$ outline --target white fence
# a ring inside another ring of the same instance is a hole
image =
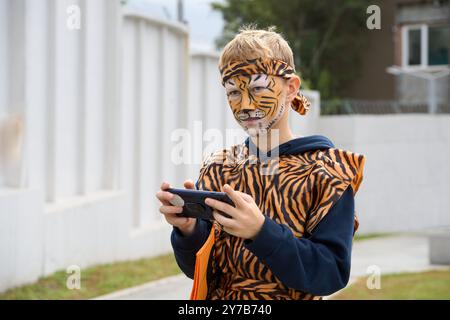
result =
[[[0,178],[0,291],[75,264],[83,267],[94,264],[141,257],[167,252],[170,248],[169,235],[171,229],[158,212],[159,204],[154,195],[163,178],[178,186],[184,179],[187,168],[173,165],[171,161],[171,135],[174,129],[186,125],[189,52],[186,26],[161,21],[123,10],[118,1],[102,0],[66,1],[0,0],[0,20],[3,25],[0,31],[0,135],[1,139]],[[81,30],[70,30],[66,25],[69,7],[79,5],[82,15]]]
[[[226,102],[217,69],[217,53],[190,52],[186,27],[123,10],[118,1],[104,0],[0,0],[0,290],[35,280],[40,276],[74,265],[85,267],[89,265],[154,255],[170,251],[169,233],[171,229],[158,212],[159,204],[154,195],[163,179],[179,187],[186,178],[196,179],[202,152],[220,134],[226,146],[240,141],[228,140],[223,131],[237,128]],[[357,199],[362,231],[413,230],[450,223],[445,195],[449,193],[449,118],[425,116],[369,117],[319,117],[320,97],[317,92],[305,92],[314,104],[307,117],[299,117],[293,112],[290,120],[295,134],[325,133],[339,146],[367,155],[366,177]],[[175,164],[173,150],[184,131],[190,138],[188,163]],[[82,12],[81,30],[67,29],[68,7],[78,5]]]
[[[123,49],[122,100],[120,123],[119,127],[122,132],[121,149],[120,155],[121,159],[120,188],[129,192],[132,197],[133,225],[139,227],[153,223],[160,218],[156,204],[151,198],[159,187],[163,178],[174,183],[179,183],[181,174],[180,168],[171,165],[171,135],[174,130],[185,125],[184,121],[187,103],[188,37],[188,33],[184,26],[151,19],[134,13],[126,13],[123,25]]]

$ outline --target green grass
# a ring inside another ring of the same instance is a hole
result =
[[[426,300],[431,299],[450,300],[450,268],[444,270],[415,273],[401,273],[381,276],[381,289],[368,289],[366,284],[367,278],[365,277],[359,279],[353,284],[344,289],[331,298],[334,300],[411,300]]]
[[[47,277],[41,278],[35,283],[11,289],[3,293],[0,293],[0,300],[27,299],[87,299],[110,293],[119,290],[180,273],[180,269],[177,265],[173,253],[152,258],[101,265],[81,270],[81,290],[71,290],[66,288],[66,282],[69,275],[64,271],[57,272]]]
[[[369,240],[371,239],[385,237],[391,236],[394,234],[388,233],[368,233],[370,234],[366,234],[360,235],[356,234],[354,238],[354,241],[358,241]]]

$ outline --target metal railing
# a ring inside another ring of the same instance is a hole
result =
[[[428,104],[423,102],[413,103],[401,102],[394,100],[370,100],[348,99],[337,99],[333,100],[323,100],[321,107],[321,115],[361,114],[389,114],[412,113],[429,113],[429,108]],[[450,102],[445,103],[439,103],[437,104],[435,113],[439,114],[442,113],[450,114]]]

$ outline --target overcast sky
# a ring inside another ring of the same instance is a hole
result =
[[[209,7],[212,0],[184,0],[184,12],[185,20],[187,20],[190,31],[191,43],[194,48],[207,49],[214,49],[214,40],[221,34],[223,26],[223,20],[220,12],[214,11]],[[172,20],[177,20],[177,0],[129,0],[129,5],[144,11],[149,14],[157,17]]]

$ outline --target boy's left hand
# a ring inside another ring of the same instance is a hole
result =
[[[265,217],[260,210],[251,196],[242,192],[233,190],[228,184],[225,184],[223,188],[224,192],[228,195],[235,205],[234,207],[224,202],[209,198],[205,199],[205,203],[214,209],[214,217],[218,223],[222,225],[224,231],[234,236],[254,240],[264,224]],[[225,217],[216,211],[222,211],[232,217],[230,218]]]

